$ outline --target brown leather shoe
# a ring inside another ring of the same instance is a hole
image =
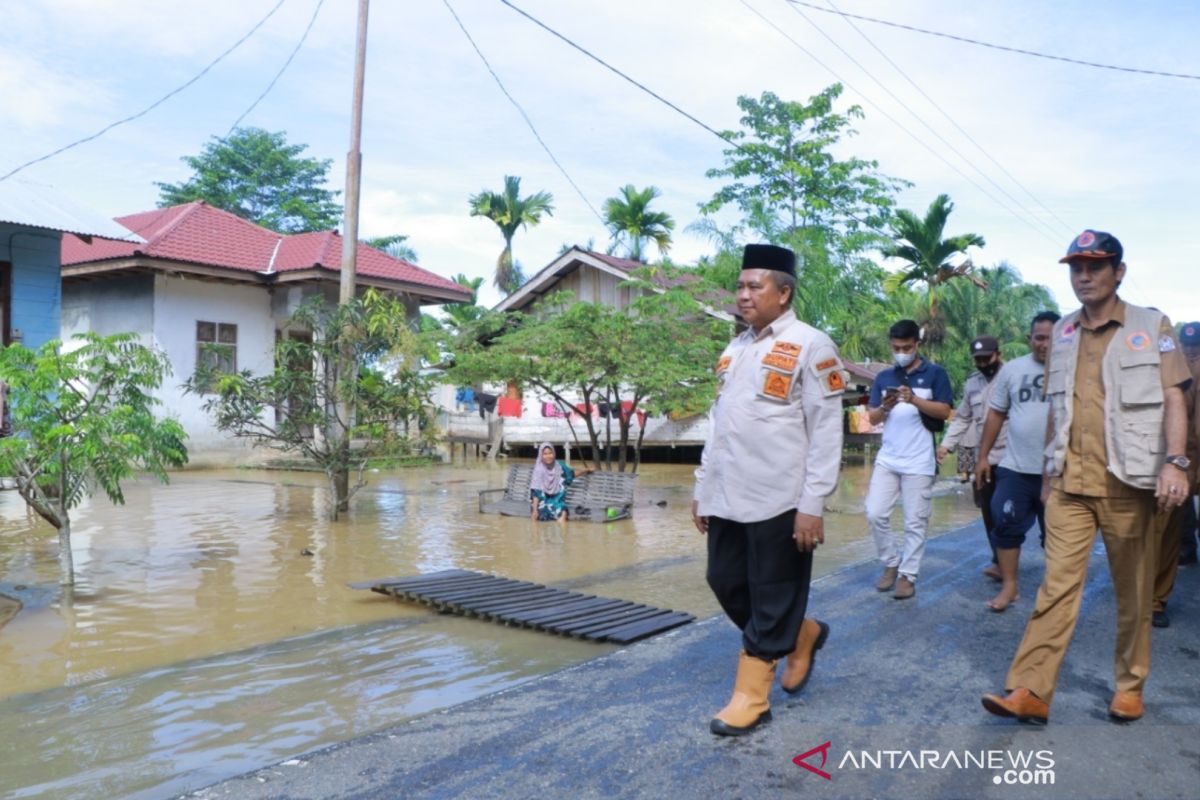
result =
[[[1011,718],[1015,717],[1021,722],[1030,722],[1040,724],[1046,724],[1048,717],[1048,704],[1025,687],[1019,687],[1003,696],[990,693],[985,695],[981,698],[983,707],[990,713],[1000,717]]]
[[[898,567],[886,567],[883,572],[876,585],[877,590],[881,592],[886,592],[892,589],[896,581],[898,573]]]
[[[770,721],[771,717],[768,700],[768,695],[774,680],[776,662],[763,660],[749,655],[744,650],[740,656],[733,694],[726,706],[711,720],[710,729],[712,733],[724,736],[740,736],[750,732],[763,723]]]
[[[1108,710],[1109,716],[1117,720],[1126,722],[1140,719],[1144,713],[1143,697],[1140,693],[1133,692],[1117,691],[1113,697]]]
[[[915,592],[915,584],[905,576],[901,575],[896,582],[895,590],[893,594],[894,599],[908,599],[914,596]]]
[[[800,627],[794,651],[787,656],[784,669],[780,678],[781,689],[790,694],[798,693],[804,688],[810,676],[817,651],[822,648],[828,637],[830,629],[829,624],[805,617]]]

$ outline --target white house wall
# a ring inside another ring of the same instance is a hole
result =
[[[266,287],[219,283],[157,274],[155,278],[154,340],[170,357],[174,374],[166,380],[160,393],[166,407],[177,417],[189,436],[187,444],[191,456],[207,454],[219,462],[218,454],[228,454],[236,460],[235,450],[244,450],[248,445],[217,430],[210,415],[202,409],[204,397],[184,393],[181,384],[194,373],[196,362],[196,322],[235,323],[238,327],[237,368],[261,375],[273,369],[275,327],[272,317],[270,292]]]
[[[63,284],[61,322],[63,339],[69,344],[72,336],[88,332],[107,336],[119,333],[137,333],[146,345],[154,345],[153,318],[153,303],[154,277],[148,273],[84,281],[72,281]]]
[[[570,423],[564,418],[542,416],[543,403],[550,400],[527,392],[523,400],[521,418],[503,417],[504,441],[511,446],[535,445],[546,440],[557,445],[570,444],[573,448],[575,441],[571,431],[572,424],[579,439],[585,446],[589,444],[586,423],[582,418],[577,418]],[[643,446],[703,445],[706,440],[709,426],[707,413],[675,421],[662,416],[650,416],[646,421]],[[434,395],[434,401],[442,410],[439,421],[444,433],[449,440],[485,441],[487,437],[487,422],[480,418],[478,411],[457,410],[454,400],[455,388],[443,385]],[[619,420],[597,417],[592,420],[604,441],[605,425],[611,422],[612,441],[616,443],[619,438]],[[640,428],[635,414],[630,429],[631,445],[635,441]]]

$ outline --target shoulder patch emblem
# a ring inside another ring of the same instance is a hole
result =
[[[793,356],[799,356],[802,350],[801,345],[796,344],[784,341],[777,341],[773,344],[772,351],[782,353]]]
[[[792,380],[792,376],[772,371],[766,374],[763,386],[763,394],[770,397],[785,399],[791,386]]]
[[[715,370],[718,374],[726,370],[729,366],[732,360],[731,356],[722,356],[718,361]]]
[[[1150,342],[1149,336],[1144,332],[1139,331],[1130,334],[1126,339],[1126,344],[1131,350],[1138,351],[1146,349]]]
[[[1164,353],[1174,351],[1176,348],[1174,338],[1168,335],[1163,335],[1159,341],[1159,352]]]
[[[825,378],[828,389],[831,393],[844,391],[845,387],[845,382],[840,371],[836,370],[829,373]]]
[[[777,352],[770,352],[762,360],[762,364],[765,366],[778,368],[790,372],[794,370],[797,363],[797,357]]]
[[[839,365],[839,360],[836,358],[830,358],[817,363],[814,367],[815,371],[820,372],[833,368]]]

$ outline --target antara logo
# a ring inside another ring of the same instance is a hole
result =
[[[829,749],[832,741],[828,741],[823,744],[793,758],[793,762],[798,766],[808,770],[827,780],[831,780],[831,775],[822,769],[813,766],[805,761],[810,757],[820,752],[820,767],[824,767],[826,763]]]

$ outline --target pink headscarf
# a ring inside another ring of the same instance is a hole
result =
[[[541,458],[545,449],[550,449],[553,453],[554,447],[548,442],[544,442],[537,448],[537,455],[531,478],[531,489],[540,490],[547,495],[554,495],[562,491],[564,477],[562,467],[556,459],[550,467],[546,466]]]

